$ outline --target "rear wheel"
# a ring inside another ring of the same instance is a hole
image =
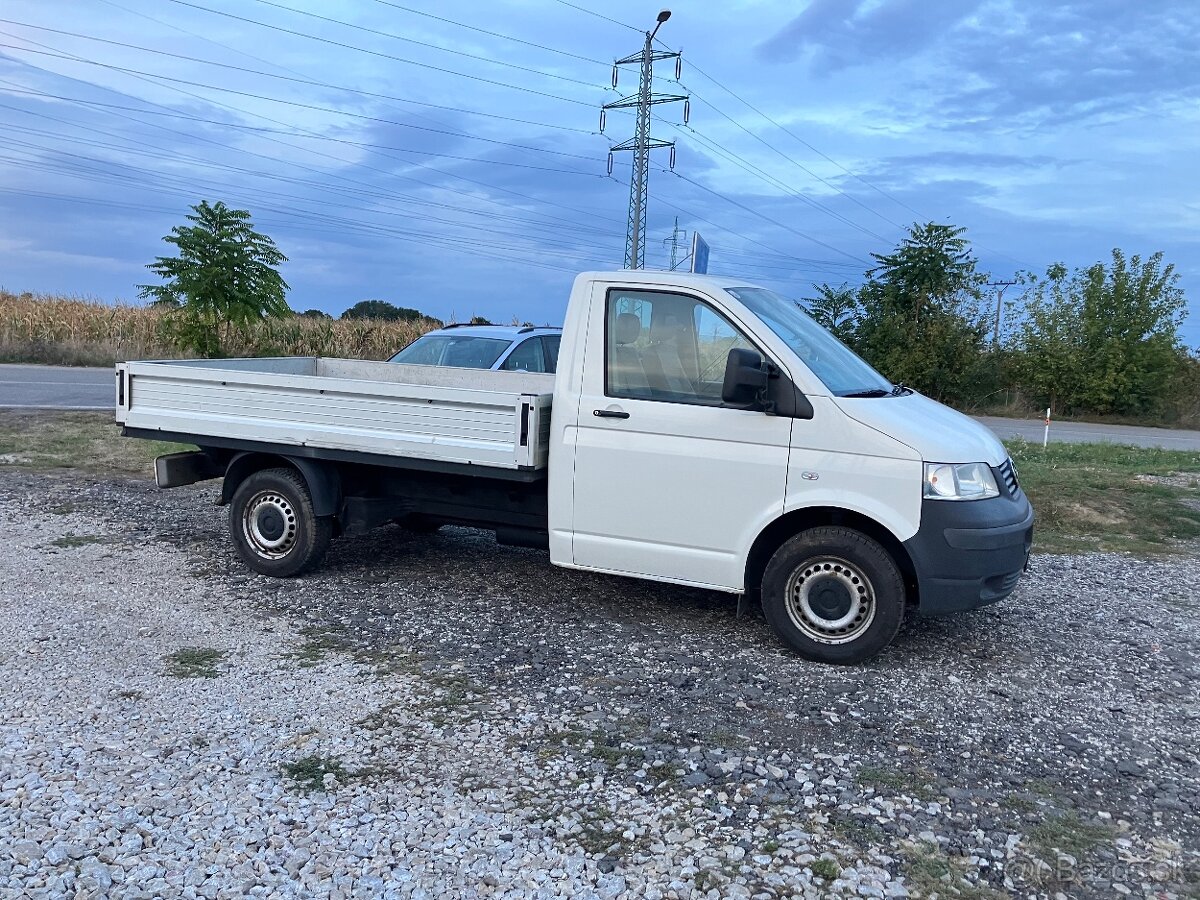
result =
[[[258,573],[278,577],[291,577],[315,568],[325,556],[332,534],[332,517],[316,517],[308,487],[299,473],[289,468],[274,468],[254,472],[241,482],[231,499],[229,517],[231,537],[239,554],[249,567]]]
[[[834,664],[854,664],[871,658],[890,643],[902,624],[905,605],[905,590],[902,575],[891,555],[875,540],[851,528],[831,526],[809,529],[789,539],[776,552],[765,569],[762,586],[762,601],[765,618],[778,635],[807,659]]]

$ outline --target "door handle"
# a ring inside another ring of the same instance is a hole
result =
[[[592,412],[595,417],[621,419],[628,419],[631,415],[627,412],[617,410],[597,409]]]

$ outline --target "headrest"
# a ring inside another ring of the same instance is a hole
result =
[[[636,342],[640,336],[642,328],[641,318],[632,313],[621,313],[617,317],[615,325],[615,340],[618,345],[627,345]]]

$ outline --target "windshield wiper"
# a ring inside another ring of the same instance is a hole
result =
[[[874,388],[842,394],[838,395],[845,398],[870,398],[891,396],[893,392],[885,389]]]
[[[906,396],[914,393],[913,389],[906,386],[901,383],[897,383],[890,392],[890,396]]]

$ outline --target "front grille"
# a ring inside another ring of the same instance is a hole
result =
[[[1013,497],[1017,496],[1019,489],[1019,484],[1015,468],[1010,458],[1006,458],[999,468],[1000,475],[1009,495]]]

